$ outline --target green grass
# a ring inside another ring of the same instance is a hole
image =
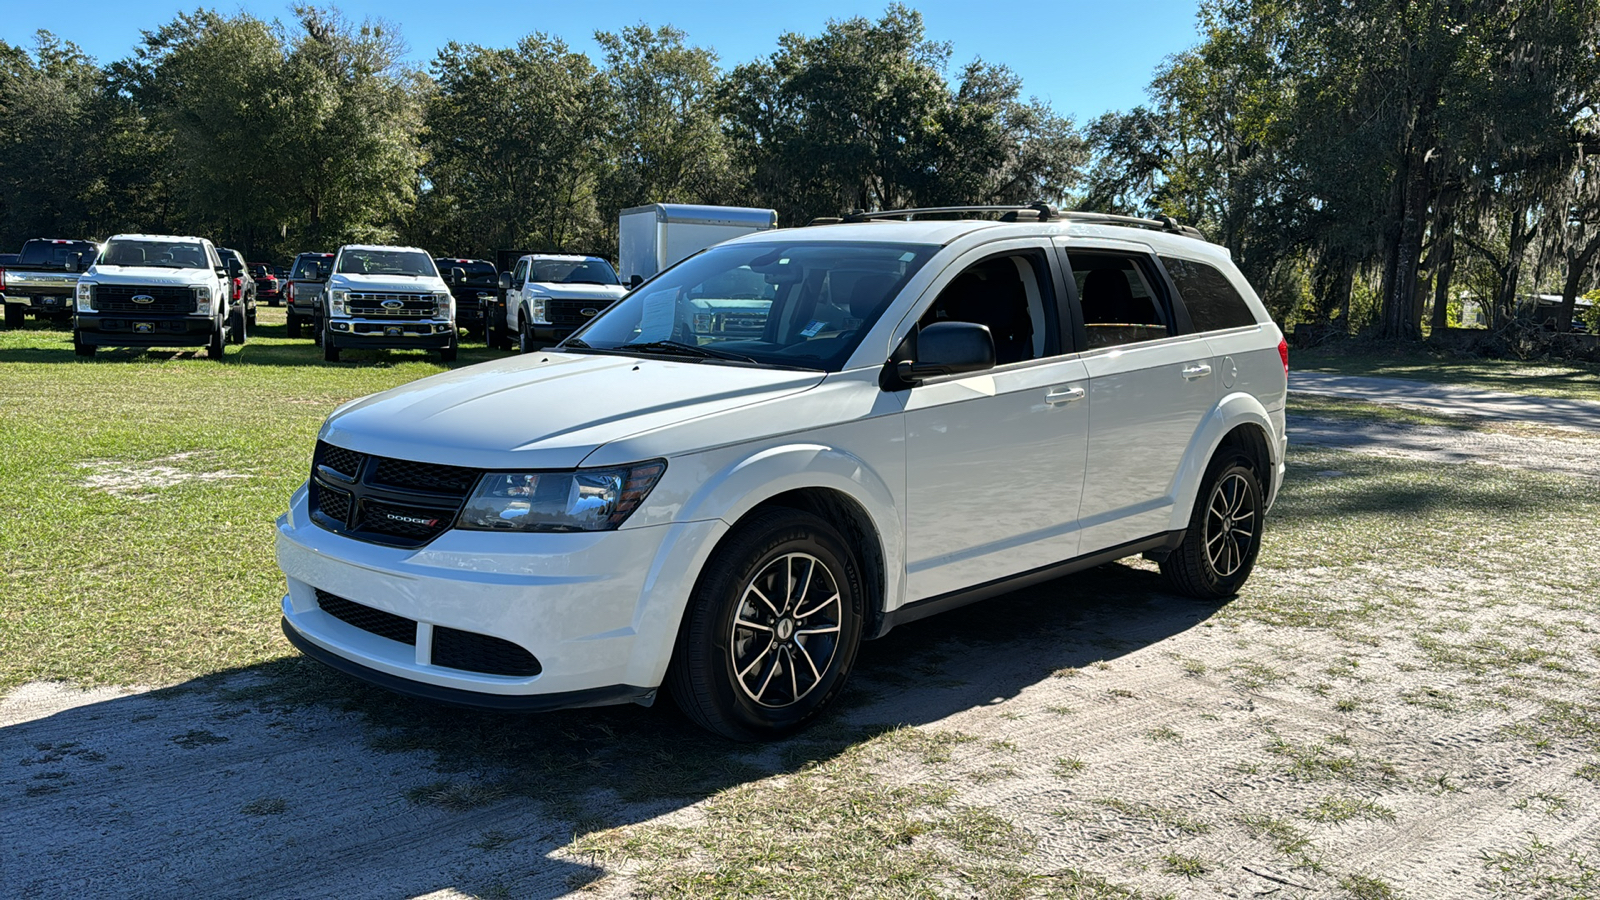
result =
[[[1490,390],[1574,399],[1600,400],[1600,364],[1560,360],[1527,361],[1463,357],[1413,344],[1400,345],[1371,342],[1348,342],[1306,350],[1291,352],[1291,367],[1298,370],[1329,372],[1346,375],[1391,377],[1467,386]]]

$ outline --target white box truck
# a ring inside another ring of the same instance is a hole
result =
[[[732,238],[777,227],[777,213],[770,209],[701,205],[657,203],[624,209],[619,216],[619,274],[624,284],[630,285],[648,279],[669,266],[703,249]]]

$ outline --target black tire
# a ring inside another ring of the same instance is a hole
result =
[[[311,333],[312,342],[316,345],[321,345],[325,343],[324,339],[325,323],[323,319],[319,316],[315,316],[310,319],[307,326]]]
[[[1223,453],[1212,461],[1202,482],[1183,542],[1160,565],[1163,573],[1178,591],[1197,598],[1215,600],[1234,596],[1249,577],[1260,549],[1264,520],[1264,495],[1259,476],[1250,460],[1234,453]]]
[[[451,343],[446,347],[439,350],[440,359],[441,363],[447,364],[456,362],[458,351],[458,340],[452,339]]]
[[[225,330],[219,320],[216,324],[206,351],[208,356],[211,360],[223,361],[225,352]]]
[[[517,352],[521,354],[533,353],[537,348],[535,347],[530,327],[525,316],[519,322]]]
[[[330,337],[324,336],[321,342],[323,350],[323,357],[325,362],[337,362],[340,360],[341,350]]]
[[[229,342],[238,345],[242,345],[246,342],[248,335],[248,317],[242,307],[238,307],[229,312],[229,331],[228,338]]]
[[[94,357],[97,348],[95,345],[84,343],[79,332],[74,329],[73,336],[73,345],[75,355],[79,357]]]
[[[5,324],[8,329],[16,329],[24,327],[25,323],[26,307],[19,304],[9,303],[3,303]]]
[[[844,688],[859,648],[864,618],[864,592],[859,567],[845,540],[830,524],[813,515],[784,507],[753,513],[718,547],[702,572],[683,619],[667,681],[676,703],[694,723],[737,741],[772,740],[795,732],[813,723]]]
[[[301,335],[301,323],[299,318],[291,310],[288,314],[286,328],[287,336],[291,338],[299,338]]]

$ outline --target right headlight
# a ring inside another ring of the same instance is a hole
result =
[[[604,531],[616,529],[642,502],[666,470],[665,460],[654,460],[625,467],[555,472],[492,472],[483,476],[459,516],[455,527],[468,530],[542,532]]]
[[[93,290],[94,284],[80,280],[76,287],[76,312],[90,313],[95,311]]]

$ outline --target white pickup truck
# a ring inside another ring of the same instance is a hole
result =
[[[243,344],[247,336],[244,307],[230,304],[231,279],[219,253],[208,239],[186,236],[127,234],[110,238],[96,261],[76,280],[73,336],[76,355],[91,357],[100,346],[137,347],[205,346],[211,359],[222,360],[226,342]]]
[[[339,248],[326,284],[326,323],[322,341],[326,361],[338,361],[342,348],[412,348],[438,351],[442,362],[454,362],[458,347],[455,307],[450,288],[441,277],[431,255],[419,248],[373,245],[346,245]]]

